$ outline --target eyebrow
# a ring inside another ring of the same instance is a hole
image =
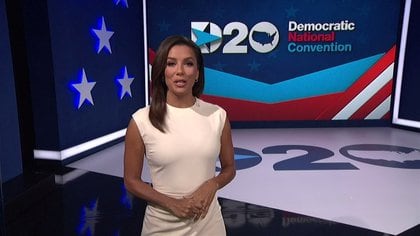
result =
[[[193,57],[188,57],[186,58],[182,59],[184,60],[195,60],[195,58]],[[177,58],[171,57],[167,57],[167,59],[176,60],[177,60]]]

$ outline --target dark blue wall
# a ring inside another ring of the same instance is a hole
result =
[[[419,42],[420,36],[420,2],[413,0],[411,4],[410,18],[406,45],[404,66],[403,73],[403,78],[401,88],[399,118],[409,120],[420,122],[420,108],[419,104],[420,98],[420,71],[419,67],[420,57],[420,46]]]
[[[7,20],[4,0],[0,0],[0,62],[0,90],[1,88],[0,97],[0,144],[1,181],[5,182],[22,173],[22,159],[20,139],[16,94],[12,63]]]
[[[91,1],[77,0],[51,1],[28,1],[24,5],[26,42],[28,53],[29,76],[31,86],[32,106],[34,118],[35,142],[35,150],[48,151],[61,151],[114,132],[126,128],[132,113],[139,108],[145,106],[145,90],[144,81],[145,77],[144,58],[143,22],[141,1],[130,1],[128,7],[122,2],[95,0]],[[109,41],[111,52],[106,47],[98,52],[97,48],[99,41],[93,30],[101,29],[102,17],[105,21],[107,30],[114,32]],[[90,92],[93,102],[86,100],[80,102],[80,93],[73,85],[81,83],[83,69],[89,83],[96,83]],[[127,94],[120,96],[121,86],[117,80],[123,77],[124,68],[127,68],[128,78],[135,78],[131,84],[131,96]]]

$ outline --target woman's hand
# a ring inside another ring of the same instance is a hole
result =
[[[193,209],[198,212],[194,219],[196,220],[200,218],[204,218],[205,217],[217,191],[219,187],[218,188],[218,183],[214,180],[210,179],[205,182],[194,192],[189,196],[187,197],[193,200]]]
[[[180,218],[187,219],[194,219],[194,220],[198,219],[198,218],[200,214],[200,209],[196,207],[196,205],[193,198],[191,197],[184,197],[179,199],[171,198],[167,204],[167,207],[172,214]]]

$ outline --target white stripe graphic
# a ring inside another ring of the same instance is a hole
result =
[[[61,161],[76,155],[94,148],[112,141],[125,136],[126,130],[127,129],[123,129],[103,136],[72,147],[65,149],[61,151],[43,150],[34,150],[34,158],[36,159],[57,160]]]
[[[386,69],[373,81],[364,89],[351,101],[339,112],[333,117],[333,120],[346,120],[350,118],[354,113],[370,99],[388,82],[392,79],[393,73],[394,63],[393,63]]]
[[[369,114],[365,117],[366,120],[373,119],[381,119],[390,109],[391,100],[391,96],[388,96],[384,101]]]

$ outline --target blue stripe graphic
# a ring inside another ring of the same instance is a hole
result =
[[[258,156],[252,155],[245,155],[235,154],[234,157],[235,160],[250,159],[254,158],[258,158]]]
[[[275,103],[289,101],[346,91],[345,90],[349,87],[362,75],[384,55],[384,52],[370,57],[351,62],[338,66],[301,76],[274,84],[269,84],[253,80],[243,77],[223,72],[208,68],[205,69],[206,84],[204,94],[228,98],[265,103]]]

